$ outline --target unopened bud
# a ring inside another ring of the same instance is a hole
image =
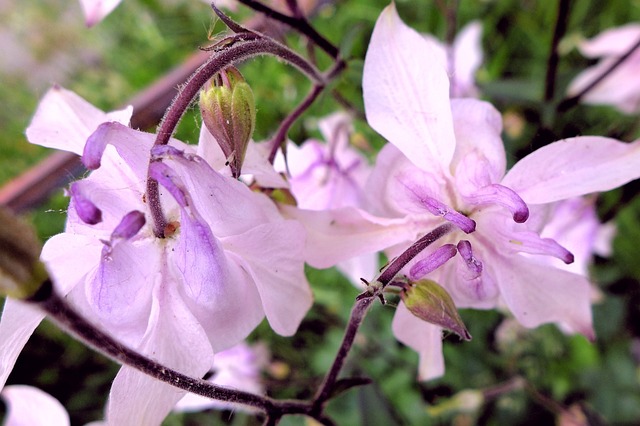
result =
[[[19,299],[25,299],[33,296],[46,280],[48,275],[43,264],[39,261],[40,245],[33,228],[5,209],[0,208],[0,294]]]
[[[471,340],[471,337],[458,313],[457,309],[452,299],[445,289],[433,281],[425,279],[415,281],[411,281],[407,282],[401,294],[402,299],[405,305],[412,314],[421,319],[430,323],[452,331],[460,336],[463,340]]]
[[[253,92],[240,73],[235,67],[230,66],[214,76],[204,87],[200,92],[200,99],[199,104],[204,124],[220,146],[232,171],[232,175],[236,178],[240,176],[241,170],[248,144],[254,130],[256,113]]]

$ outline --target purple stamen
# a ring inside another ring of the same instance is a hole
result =
[[[483,270],[483,266],[482,262],[473,256],[473,251],[470,242],[466,240],[462,240],[458,242],[457,247],[458,251],[465,262],[466,265],[473,275],[472,279],[476,278],[480,276]]]
[[[442,203],[434,198],[426,196],[421,200],[423,204],[429,212],[437,216],[440,216],[453,223],[464,232],[468,234],[475,231],[476,224],[473,220]]]
[[[82,184],[74,183],[70,187],[69,192],[74,202],[74,206],[79,218],[85,223],[90,225],[94,225],[102,221],[102,212],[92,201],[87,198],[82,188]]]
[[[127,240],[135,236],[140,230],[146,222],[145,218],[144,213],[135,210],[128,213],[122,218],[121,222],[117,225],[112,234],[111,237],[112,240],[119,239],[123,239]]]
[[[468,202],[475,204],[499,204],[506,208],[512,213],[513,219],[516,223],[523,223],[529,218],[529,210],[526,204],[519,195],[509,188],[498,184],[491,184],[476,191],[471,195],[465,197]]]
[[[107,144],[107,138],[106,136],[109,131],[111,126],[114,123],[103,123],[90,135],[86,142],[82,156],[82,162],[88,170],[95,170],[99,168],[101,164],[101,159]]]
[[[445,244],[436,250],[427,257],[414,264],[410,271],[411,278],[415,280],[420,278],[437,269],[453,257],[454,257],[457,251],[456,247],[452,244]]]
[[[574,263],[574,255],[569,251],[554,240],[549,238],[541,238],[537,233],[531,232],[521,232],[517,234],[521,238],[518,240],[511,239],[510,242],[520,247],[517,251],[533,254],[540,254],[553,256],[561,260],[566,264]]]

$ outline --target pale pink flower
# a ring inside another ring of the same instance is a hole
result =
[[[321,211],[351,207],[364,207],[365,198],[364,187],[371,170],[369,162],[365,156],[350,144],[350,137],[353,131],[352,120],[347,113],[339,112],[319,120],[318,126],[325,142],[314,139],[307,140],[300,147],[291,142],[287,146],[287,166],[282,155],[276,157],[275,168],[283,172],[288,171],[290,189],[296,200],[298,208],[310,210]],[[360,279],[374,274],[378,267],[378,253],[368,253],[341,262],[335,266],[356,286],[363,287]]]
[[[236,345],[266,317],[274,330],[283,335],[292,335],[311,304],[311,295],[304,275],[302,255],[304,231],[296,221],[284,220],[267,197],[253,192],[240,182],[223,177],[193,152],[194,148],[173,139],[169,146],[156,147],[151,153],[159,160],[151,165],[151,175],[160,182],[162,206],[173,229],[164,240],[154,237],[145,198],[147,163],[155,135],[133,130],[117,122],[102,123],[86,140],[85,130],[107,120],[107,116],[75,95],[55,87],[44,97],[27,132],[30,142],[83,154],[83,162],[92,172],[87,178],[72,184],[66,231],[52,238],[45,244],[42,257],[61,292],[87,317],[129,345],[170,367],[195,377],[201,377],[212,365],[214,353]],[[113,383],[106,419],[113,424],[158,424],[185,393],[124,366]],[[7,335],[15,344],[3,346],[0,358],[9,368],[14,362],[14,348],[5,356],[5,346],[16,346],[18,351],[42,316],[35,317],[17,302],[8,299],[0,326],[0,340]]]
[[[4,387],[0,393],[0,399],[7,405],[7,413],[2,426],[67,426],[71,423],[66,410],[59,401],[47,393],[37,388],[24,385],[12,385]]]
[[[93,26],[101,21],[117,7],[122,0],[79,0],[85,17],[85,22],[88,27]]]
[[[482,30],[482,24],[478,21],[472,21],[463,27],[457,35],[451,46],[446,45],[430,34],[424,34],[425,38],[430,45],[429,53],[435,57],[442,64],[446,67],[450,82],[450,94],[452,98],[465,97],[475,97],[479,94],[475,83],[475,74],[482,63],[483,57],[481,42]]]
[[[302,211],[290,213],[307,224],[309,236],[306,255],[311,266],[325,267],[334,262],[370,251],[387,248],[390,259],[397,255],[420,236],[446,222],[454,224],[457,230],[438,241],[437,245],[451,244],[443,250],[429,249],[408,265],[404,272],[415,279],[426,275],[446,288],[458,307],[484,309],[505,307],[527,328],[545,323],[557,323],[565,330],[593,337],[590,303],[590,284],[586,277],[549,264],[548,259],[555,265],[573,262],[573,255],[556,241],[538,235],[545,223],[528,223],[529,206],[537,208],[585,194],[612,189],[640,177],[640,142],[629,144],[601,137],[582,137],[555,142],[525,157],[506,173],[506,156],[500,136],[502,128],[501,116],[490,104],[473,99],[449,99],[449,85],[445,68],[433,62],[424,38],[401,21],[392,5],[380,16],[373,33],[365,62],[363,87],[367,118],[371,126],[390,142],[380,152],[366,189],[373,215],[361,211],[345,210],[315,215]],[[401,303],[392,325],[398,339],[420,353],[420,378],[428,379],[444,374],[444,364],[441,351],[441,330],[412,316]]]
[[[582,42],[579,46],[581,53],[588,58],[602,58],[597,64],[582,71],[571,83],[568,89],[568,94],[572,96],[579,93],[607,71],[609,67],[632,48],[640,39],[640,24],[634,23],[607,30],[592,39]],[[640,55],[640,49],[636,49],[631,55],[612,72],[593,88],[587,92],[581,101],[590,104],[599,104],[612,105],[624,113],[633,114],[640,112]]]
[[[261,375],[269,361],[269,354],[266,346],[260,344],[250,345],[243,342],[231,348],[215,354],[211,375],[207,380],[213,383],[227,388],[239,390],[259,395],[263,395],[265,391]],[[182,411],[187,412],[200,411],[208,409],[229,409],[245,411],[252,411],[249,407],[210,399],[194,394],[187,394],[174,406],[174,411]]]

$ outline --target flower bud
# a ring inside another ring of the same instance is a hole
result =
[[[0,294],[19,299],[25,299],[33,296],[46,280],[48,276],[43,264],[39,261],[39,257],[41,249],[33,228],[5,209],[0,208]]]
[[[240,73],[235,67],[230,66],[214,76],[203,88],[200,92],[200,99],[199,104],[204,124],[216,140],[223,152],[232,171],[232,175],[236,178],[240,176],[241,170],[248,144],[254,130],[256,113],[253,92]]]
[[[416,281],[410,281],[406,283],[401,294],[401,297],[405,305],[412,314],[425,321],[452,331],[460,336],[463,340],[471,340],[471,336],[467,330],[458,313],[455,304],[446,290],[435,282],[430,280],[423,279]]]

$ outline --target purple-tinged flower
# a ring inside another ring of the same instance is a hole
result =
[[[352,119],[347,113],[339,112],[326,117],[319,121],[318,126],[326,144],[313,138],[298,146],[290,142],[287,146],[287,165],[282,155],[276,157],[275,168],[283,172],[288,172],[290,189],[296,200],[298,209],[321,211],[351,207],[364,207],[365,198],[364,187],[371,170],[369,162],[363,154],[350,145],[350,137],[353,132]],[[357,286],[362,286],[360,279],[372,275],[378,269],[378,254],[368,253],[341,262],[335,266]]]
[[[473,99],[449,99],[449,84],[445,68],[433,61],[429,45],[424,38],[401,21],[392,5],[381,14],[375,27],[365,61],[363,86],[366,113],[369,124],[390,142],[379,154],[365,191],[369,199],[369,212],[343,210],[316,215],[287,208],[288,212],[306,223],[309,237],[306,253],[308,262],[314,267],[326,267],[342,259],[385,248],[390,258],[398,255],[419,237],[448,221],[458,229],[438,241],[438,245],[455,244],[459,253],[425,277],[445,287],[458,307],[485,309],[505,307],[527,328],[545,323],[557,323],[565,330],[593,338],[590,302],[590,284],[586,277],[555,266],[573,262],[574,255],[555,240],[539,235],[545,220],[528,221],[530,209],[538,211],[551,203],[591,193],[609,190],[640,177],[640,142],[628,144],[602,137],[582,137],[558,141],[538,150],[521,160],[507,173],[504,147],[500,137],[502,126],[500,115],[490,104]],[[428,379],[444,374],[444,364],[441,351],[441,330],[414,317],[400,303],[393,324],[394,333],[400,340],[420,353],[420,379]],[[443,260],[429,249],[407,265],[406,273]]]
[[[62,426],[68,426],[70,422],[69,416],[66,410],[59,401],[47,393],[37,388],[24,385],[12,385],[4,387],[0,393],[0,399],[7,405],[7,413],[3,423],[4,426],[47,426],[51,425]]]
[[[588,58],[602,58],[597,64],[581,72],[571,83],[567,92],[571,96],[578,94],[606,72],[610,66],[640,41],[640,24],[634,23],[620,27],[607,30],[592,39],[583,42],[578,46],[581,53]],[[640,61],[640,49],[636,49],[629,57],[612,72],[582,97],[582,101],[589,104],[600,104],[611,105],[627,114],[637,114],[640,110]]]
[[[117,7],[122,0],[79,0],[84,14],[87,27],[91,27],[100,22]]]
[[[65,232],[50,239],[44,246],[42,257],[61,293],[84,315],[130,346],[168,366],[191,376],[200,377],[211,367],[214,353],[238,344],[266,316],[275,332],[292,335],[311,304],[311,296],[304,274],[302,254],[305,236],[304,230],[297,222],[283,219],[267,197],[249,190],[243,183],[220,175],[189,146],[173,139],[169,145],[152,148],[155,135],[137,131],[115,122],[103,123],[87,138],[86,146],[81,146],[64,131],[86,121],[85,113],[93,111],[68,92],[56,88],[46,96],[27,132],[30,141],[83,153],[83,163],[94,170],[87,178],[74,183]],[[158,424],[184,393],[124,366],[113,383],[106,418],[113,424]],[[0,339],[5,343],[0,354],[4,381],[24,343],[42,317],[9,298],[0,325]],[[145,196],[149,152],[154,158],[149,174],[160,183],[160,197],[168,225],[163,240],[154,235]],[[89,223],[79,213],[85,211],[88,200],[100,211],[102,220]],[[74,195],[82,194],[79,204]]]
[[[434,55],[437,59],[447,70],[450,80],[450,94],[452,98],[471,97],[475,97],[479,94],[475,83],[475,74],[482,62],[483,58],[482,45],[481,47],[482,26],[479,21],[473,21],[464,26],[457,35],[451,46],[446,45],[430,34],[423,34],[424,37],[430,45],[430,54]]]
[[[264,394],[264,387],[261,376],[269,361],[269,355],[266,346],[260,344],[250,345],[241,343],[233,347],[215,354],[213,365],[210,372],[211,376],[207,380],[220,386],[252,393],[258,395]],[[187,394],[174,406],[174,411],[181,411],[190,412],[211,409],[229,409],[247,411],[251,411],[251,408],[236,404],[213,400],[194,394]]]

